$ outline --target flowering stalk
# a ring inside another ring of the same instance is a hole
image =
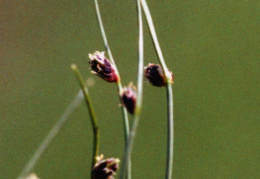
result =
[[[96,13],[98,21],[100,28],[101,33],[104,43],[106,50],[108,53],[110,59],[115,68],[115,71],[118,75],[119,80],[116,82],[118,91],[119,92],[123,90],[121,82],[119,73],[114,60],[107,40],[105,31],[103,25],[101,16],[99,8],[98,1],[96,0],[94,0],[96,11]],[[123,106],[121,106],[122,116],[123,116],[124,130],[125,145],[126,147],[129,135],[129,124],[127,112],[126,108]],[[130,179],[131,177],[131,162],[129,158],[128,171],[128,178]],[[120,94],[119,97],[120,99]]]
[[[99,131],[97,121],[92,104],[90,98],[88,91],[88,90],[85,85],[83,78],[79,70],[75,64],[72,64],[71,67],[75,74],[78,80],[83,92],[86,102],[89,112],[92,125],[94,137],[93,153],[92,160],[92,167],[94,166],[96,162],[96,158],[98,157],[99,147]]]
[[[151,15],[149,9],[145,0],[140,0],[147,20],[150,31],[156,50],[157,54],[159,58],[159,61],[162,66],[165,76],[167,80],[166,82],[167,96],[167,116],[168,120],[167,149],[167,159],[166,170],[166,174],[165,178],[167,179],[171,179],[172,177],[173,159],[174,143],[174,123],[173,106],[173,102],[172,81],[173,77],[172,75],[168,69],[164,60],[162,53],[156,34]]]
[[[120,175],[120,179],[123,179],[125,174],[126,169],[128,169],[130,164],[131,155],[136,134],[139,122],[139,120],[141,112],[142,105],[143,87],[143,68],[144,64],[143,55],[143,27],[141,9],[141,5],[139,0],[137,0],[138,21],[139,31],[139,63],[138,67],[137,86],[137,96],[136,103],[134,111],[134,118],[130,133],[129,140],[128,138],[126,149],[125,147],[124,155],[122,163],[122,167]]]
[[[94,0],[95,5],[96,9],[97,19],[98,17],[98,22],[100,27],[101,33],[104,43],[107,53],[108,51],[109,58],[114,66],[115,68],[115,72],[118,76],[118,81],[116,82],[118,90],[118,92],[122,91],[122,86],[119,73],[112,55],[112,53],[109,46],[106,36],[102,21],[102,20],[97,0]],[[129,125],[127,113],[126,109],[123,105],[122,107],[122,113],[124,125],[125,140],[125,144],[128,138],[129,132]]]

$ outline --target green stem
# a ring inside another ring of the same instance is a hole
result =
[[[115,66],[115,70],[119,77],[119,81],[115,84],[117,84],[118,92],[122,91],[122,86],[120,78],[120,74],[119,73],[113,57],[107,40],[106,35],[102,21],[102,20],[99,8],[98,1],[96,0],[94,0],[96,9],[97,19],[98,17],[98,22],[100,27],[101,33],[104,43],[107,53],[108,51],[109,58],[114,65]],[[124,122],[125,144],[128,139],[129,131],[129,125],[126,107],[122,106],[122,113]]]
[[[22,179],[26,177],[32,170],[39,159],[49,146],[51,143],[57,136],[60,130],[64,125],[67,121],[72,113],[81,103],[83,99],[83,95],[81,89],[78,93],[68,106],[62,115],[53,126],[52,128],[47,135],[40,145],[36,150],[31,158],[25,166],[24,168],[18,177],[18,179]]]
[[[156,49],[157,55],[158,55],[160,64],[161,64],[165,74],[169,82],[172,78],[170,72],[169,72],[164,59],[159,43],[157,37],[154,26],[153,22],[149,9],[145,0],[140,0],[146,17],[148,24],[149,28],[153,41],[154,45]]]
[[[173,96],[171,82],[172,77],[167,67],[161,50],[156,34],[151,15],[149,9],[145,0],[140,0],[146,17],[150,31],[157,54],[159,58],[159,61],[162,66],[164,73],[167,78],[167,113],[168,123],[167,152],[166,174],[165,178],[167,179],[171,179],[172,177],[173,160],[174,142],[174,124],[173,105]]]
[[[143,88],[143,76],[144,71],[143,67],[144,62],[143,57],[143,28],[142,17],[140,1],[138,0],[137,1],[138,16],[139,36],[139,63],[138,67],[137,86],[137,100],[133,123],[131,128],[130,135],[128,140],[127,145],[124,152],[124,156],[122,164],[122,170],[121,168],[120,178],[123,179],[124,177],[125,172],[128,167],[131,156],[132,151],[133,147],[134,141],[136,134],[139,122],[141,111],[142,106]]]
[[[94,111],[91,101],[88,91],[87,87],[85,85],[84,80],[79,70],[75,64],[72,64],[71,67],[75,74],[78,80],[83,92],[85,99],[89,112],[92,125],[94,138],[93,152],[92,161],[92,169],[96,162],[96,157],[98,156],[99,150],[99,131],[96,117]]]
[[[115,70],[119,77],[119,81],[115,84],[117,84],[117,88],[119,93],[124,89],[122,87],[120,75],[116,65],[111,51],[108,42],[104,28],[102,20],[101,15],[99,8],[98,1],[96,0],[94,0],[96,11],[96,13],[98,21],[100,28],[101,33],[104,43],[107,53],[108,51],[109,58],[114,65],[115,66]],[[129,135],[129,122],[126,108],[122,105],[121,108],[122,115],[123,117],[124,132],[125,144],[125,148],[127,145],[127,143]],[[129,158],[127,174],[128,179],[131,179],[131,162]],[[119,94],[119,99],[121,103],[121,98]]]
[[[173,100],[173,93],[171,81],[170,83],[168,80],[167,85],[167,110],[168,123],[167,136],[167,160],[166,175],[165,179],[172,179],[173,159],[174,145],[174,118],[173,111],[174,107]]]

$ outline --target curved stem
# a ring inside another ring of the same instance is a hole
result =
[[[156,49],[157,55],[158,55],[160,64],[161,64],[165,74],[169,82],[171,79],[172,78],[170,73],[169,72],[164,59],[159,43],[157,37],[154,26],[153,22],[149,9],[145,0],[140,0],[146,17],[148,24],[149,28],[153,41],[154,45]]]
[[[109,46],[106,36],[106,35],[102,21],[102,20],[99,8],[98,1],[96,0],[94,0],[96,11],[96,13],[98,21],[100,27],[101,33],[104,43],[107,53],[108,51],[109,58],[114,65],[115,67],[116,73],[117,73],[119,77],[119,81],[117,83],[118,92],[122,91],[122,86],[119,73],[117,67],[113,58],[112,53]],[[122,106],[122,113],[124,124],[125,142],[125,144],[128,138],[129,132],[129,125],[126,107]]]
[[[83,92],[85,99],[89,112],[92,125],[94,138],[93,152],[92,161],[92,169],[96,162],[96,157],[98,156],[99,150],[99,131],[96,117],[94,111],[91,101],[88,91],[88,90],[85,85],[84,80],[79,70],[75,64],[72,64],[71,67],[75,74],[78,80]]]
[[[117,88],[119,93],[124,89],[122,87],[120,75],[111,52],[106,35],[102,21],[102,20],[99,8],[98,1],[96,0],[94,0],[96,11],[96,13],[98,21],[100,28],[101,33],[104,43],[107,53],[108,51],[109,58],[114,65],[115,66],[115,70],[119,77],[119,81],[117,83]],[[126,108],[122,105],[121,108],[122,115],[123,117],[124,132],[125,144],[125,148],[127,145],[127,143],[129,135],[129,122]],[[128,179],[132,178],[131,177],[131,162],[129,158],[127,177],[128,175]],[[121,100],[120,95],[119,95],[119,99],[121,103]]]
[[[144,67],[144,52],[143,47],[144,49],[143,34],[143,24],[142,20],[141,5],[139,0],[137,0],[138,16],[139,34],[139,65],[138,69],[137,86],[137,101],[135,115],[140,115],[142,105],[143,89],[143,85]]]
[[[18,179],[22,179],[26,177],[32,170],[39,159],[49,146],[51,143],[57,136],[60,130],[64,125],[67,121],[72,113],[81,103],[83,99],[83,94],[81,90],[78,93],[68,106],[62,115],[57,121],[47,135],[43,141],[40,145],[36,150],[33,155],[24,168],[18,177]]]
[[[141,111],[142,106],[143,86],[144,61],[143,58],[143,28],[142,17],[140,1],[138,0],[137,1],[138,16],[139,36],[139,63],[138,67],[137,86],[137,100],[133,123],[131,128],[130,135],[128,140],[127,145],[124,152],[124,156],[122,164],[122,170],[121,168],[120,178],[123,179],[124,177],[125,172],[130,160],[133,147],[134,141],[136,134],[139,122]]]
[[[168,69],[165,62],[159,43],[156,34],[151,15],[149,9],[145,0],[140,0],[146,17],[150,31],[157,54],[159,58],[159,61],[162,66],[165,75],[167,79],[167,112],[168,124],[167,151],[167,159],[166,170],[166,174],[165,178],[167,179],[171,179],[172,177],[173,160],[174,144],[174,123],[173,104],[173,95],[171,83],[171,78],[172,80],[171,74]]]

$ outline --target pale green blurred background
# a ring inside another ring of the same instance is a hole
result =
[[[259,13],[260,3],[256,0],[221,0],[203,1],[148,0],[160,44],[169,68],[173,71],[175,78],[174,88],[175,120],[174,178],[260,178],[259,93]],[[88,63],[88,54],[104,48],[96,18],[93,1],[89,0],[72,1],[68,0],[34,0],[14,1],[1,0],[0,5],[0,179],[16,178],[55,122],[62,114],[79,89],[79,86],[70,68],[70,63],[76,63],[86,78],[93,78],[96,84],[89,89],[101,129],[101,152],[107,157],[121,157],[123,152],[123,124],[115,85],[109,84],[90,74]],[[85,104],[82,104],[73,114],[60,133],[36,165],[34,170],[41,179],[89,178],[92,151],[92,136],[91,125]],[[133,153],[133,179],[159,179],[164,178],[166,159],[166,94],[164,88],[155,88],[145,81],[144,88],[143,112]],[[125,86],[131,81],[136,82],[138,38],[137,18],[135,1],[107,0],[99,3],[111,49],[122,77],[122,82]],[[145,64],[158,62],[145,21]]]

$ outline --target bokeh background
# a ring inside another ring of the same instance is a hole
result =
[[[160,44],[169,68],[173,71],[175,78],[174,88],[175,120],[174,178],[260,178],[259,93],[259,13],[260,3],[256,0],[180,1],[164,0],[160,1],[148,0]],[[36,0],[12,1],[2,0],[0,4],[0,178],[16,178],[56,121],[62,114],[79,90],[79,85],[70,67],[71,63],[76,63],[86,79],[90,79],[96,83],[89,89],[101,130],[101,152],[107,157],[122,157],[124,147],[123,126],[117,93],[115,85],[109,84],[90,74],[88,63],[88,54],[97,50],[103,51],[104,47],[95,13],[93,0],[60,1],[56,0]],[[41,178],[89,178],[92,151],[92,131],[86,106],[83,102],[74,112],[57,137],[36,165],[33,171]],[[166,89],[153,87],[148,82],[144,82],[144,95],[142,115],[132,157],[134,179],[148,178],[153,179],[164,178],[166,158]],[[110,46],[121,75],[123,86],[132,81],[136,84],[137,64],[138,36],[136,1],[105,0],[99,3]],[[145,64],[158,62],[145,20]]]

